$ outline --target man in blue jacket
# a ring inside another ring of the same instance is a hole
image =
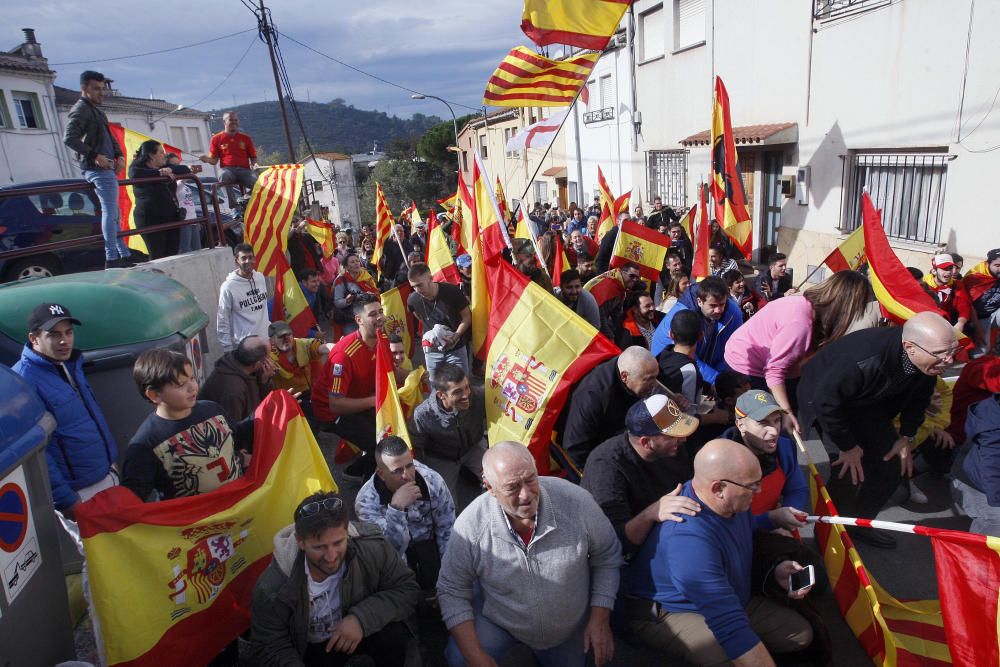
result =
[[[654,332],[651,351],[657,357],[673,341],[670,335],[670,325],[676,313],[682,310],[691,310],[701,315],[702,335],[696,346],[695,360],[702,377],[706,383],[714,385],[718,373],[730,370],[724,359],[725,346],[732,334],[743,322],[742,312],[738,304],[729,295],[729,291],[724,281],[717,277],[709,277],[697,283],[693,283],[661,321]]]
[[[114,438],[83,372],[82,352],[74,349],[74,325],[82,325],[64,306],[54,303],[41,303],[28,316],[28,342],[13,369],[35,388],[36,392],[56,421],[56,427],[45,450],[55,507],[63,517],[75,521],[75,508],[101,491],[120,483],[115,465],[118,452]]]

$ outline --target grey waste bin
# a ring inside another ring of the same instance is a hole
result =
[[[10,369],[0,366],[0,579],[0,667],[46,667],[75,658],[71,622],[58,536],[62,529],[54,512],[44,450],[55,424],[32,388]]]

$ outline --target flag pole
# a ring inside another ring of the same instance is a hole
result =
[[[818,272],[822,267],[824,263],[822,262],[816,266],[796,288],[795,287],[796,291],[801,291],[802,286],[808,282],[810,278]]]

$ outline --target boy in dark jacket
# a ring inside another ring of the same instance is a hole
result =
[[[400,666],[404,664],[409,633],[403,622],[415,610],[420,594],[414,575],[374,525],[350,523],[345,505],[336,494],[319,492],[304,499],[295,511],[294,524],[281,530],[274,538],[274,558],[254,587],[251,611],[251,640],[254,657],[261,666],[342,665],[353,655],[367,655],[379,666]]]

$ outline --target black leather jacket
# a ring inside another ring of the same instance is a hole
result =
[[[77,157],[80,168],[86,170],[91,170],[99,168],[94,161],[99,152],[102,141],[102,133],[108,126],[108,120],[103,111],[82,96],[70,111],[64,134],[64,144],[77,153]],[[116,159],[123,156],[123,151],[112,135],[111,140],[115,155],[104,156],[110,159]]]

